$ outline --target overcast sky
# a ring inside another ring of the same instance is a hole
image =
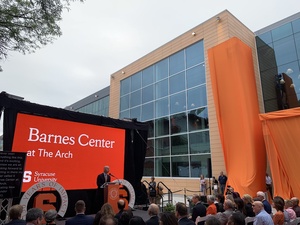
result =
[[[83,3],[77,2],[71,4],[71,10],[63,14],[63,20],[61,24],[63,35],[50,44],[29,55],[11,52],[8,59],[0,62],[3,70],[0,74],[0,90],[23,97],[30,102],[63,108],[109,85],[111,74],[171,40],[190,29],[204,22],[224,10],[228,10],[252,31],[256,31],[282,19],[299,12],[300,0],[254,0],[250,1],[242,0],[113,0],[106,1],[97,0],[87,0]]]

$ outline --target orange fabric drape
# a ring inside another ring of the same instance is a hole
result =
[[[237,38],[232,38],[208,50],[208,56],[212,87],[222,147],[228,179],[228,184],[241,194],[249,194],[256,197],[256,192],[260,190],[265,191],[265,183],[266,157],[261,124],[259,120],[259,114],[258,99],[256,89],[255,75],[253,66],[252,49]]]
[[[299,149],[300,145],[300,108],[294,108],[292,109],[285,110],[264,114],[260,114],[260,118],[262,121],[264,136],[266,147],[267,155],[269,162],[272,175],[274,191],[274,196],[278,195],[286,199],[296,196],[300,199],[300,153]]]

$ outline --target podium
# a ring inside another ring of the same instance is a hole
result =
[[[113,208],[114,212],[118,212],[119,210],[117,204],[118,200],[119,202],[120,196],[119,189],[120,185],[119,183],[111,182],[106,182],[101,186],[104,190],[104,203],[109,203]]]

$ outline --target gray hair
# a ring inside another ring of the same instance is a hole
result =
[[[26,222],[30,222],[38,219],[38,218],[42,219],[43,217],[43,211],[39,208],[32,208],[28,210],[26,216]]]

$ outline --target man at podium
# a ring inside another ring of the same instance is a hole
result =
[[[96,198],[97,203],[97,207],[99,210],[104,203],[104,184],[111,181],[111,178],[109,174],[110,169],[109,166],[104,166],[103,173],[99,174],[97,177],[97,193]]]

